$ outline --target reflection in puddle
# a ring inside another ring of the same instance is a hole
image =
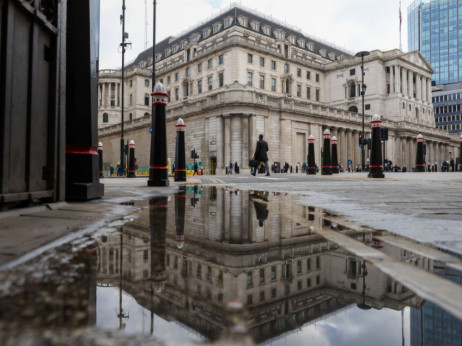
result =
[[[2,298],[1,327],[16,327],[35,315],[34,327],[72,327],[94,325],[111,330],[123,330],[126,334],[151,337],[169,344],[188,344],[250,337],[255,343],[290,344],[306,344],[308,340],[315,345],[364,344],[427,344],[430,340],[435,344],[461,344],[462,322],[434,304],[424,300],[370,263],[322,237],[319,230],[332,230],[387,254],[398,261],[413,263],[430,272],[436,272],[460,283],[461,272],[440,267],[435,269],[433,260],[383,242],[377,232],[357,232],[340,223],[338,218],[318,208],[293,204],[293,196],[265,192],[185,186],[172,197],[156,197],[146,201],[139,217],[124,225],[120,231],[98,237],[97,244],[75,257],[76,266],[70,266],[68,271],[75,272],[70,287],[63,283],[58,286],[51,280],[50,285],[30,286],[31,291],[24,289],[13,297]],[[12,308],[13,316],[6,313],[4,307]],[[59,282],[66,276],[60,271]]]

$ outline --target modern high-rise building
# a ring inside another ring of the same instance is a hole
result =
[[[462,0],[415,0],[408,8],[408,51],[419,50],[432,67],[434,71],[433,80],[435,85],[462,82],[462,52],[459,41],[462,37]]]

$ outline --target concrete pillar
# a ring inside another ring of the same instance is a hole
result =
[[[216,138],[217,144],[217,169],[220,170],[216,173],[223,173],[224,165],[224,136],[223,129],[224,125],[223,116],[218,114],[217,119],[217,140]]]
[[[352,168],[353,168],[355,163],[354,160],[354,153],[353,149],[354,143],[353,136],[353,132],[351,129],[347,129],[345,130],[346,144],[346,161],[351,160],[353,161]]]

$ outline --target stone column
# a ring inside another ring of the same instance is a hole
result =
[[[344,169],[347,169],[347,164],[348,160],[347,155],[347,148],[346,133],[346,129],[342,128],[338,130],[338,138],[339,158],[339,164],[341,164]]]
[[[422,76],[421,81],[421,91],[422,93],[421,98],[422,102],[426,103],[426,78]]]
[[[389,80],[390,84],[390,94],[394,94],[395,90],[394,85],[394,77],[393,73],[394,69],[394,66],[389,66],[390,70],[390,76]]]
[[[416,75],[416,99],[420,101],[421,100],[422,100],[421,80],[421,75],[417,74]]]
[[[404,96],[408,96],[408,73],[407,69],[403,68],[402,70],[403,76],[402,74],[403,82],[403,94]]]
[[[401,77],[400,73],[401,69],[400,66],[396,66],[395,69],[395,73],[397,85],[396,89],[397,91],[397,93],[401,94]]]
[[[250,114],[242,114],[241,116],[242,138],[242,147],[240,163],[240,167],[245,168],[250,168],[248,167],[249,155],[249,122]]]
[[[431,103],[431,80],[429,79],[427,79],[427,102],[430,103]]]
[[[231,156],[231,115],[229,114],[225,114],[223,115],[224,121],[224,164],[223,168],[225,168],[229,164]]]
[[[399,136],[397,135],[396,134],[393,138],[394,142],[394,146],[393,144],[394,150],[392,162],[394,166],[395,165],[402,167],[401,156],[401,140]]]
[[[217,148],[217,170],[221,170],[222,171],[217,171],[217,175],[219,173],[223,173],[224,165],[224,142],[223,123],[224,123],[222,115],[218,115],[217,118],[217,138],[216,142]]]
[[[353,149],[354,157],[353,161],[355,165],[355,167],[359,164],[361,164],[361,149],[359,145],[358,133],[359,135],[360,131],[353,131]]]
[[[352,135],[353,137],[353,132],[351,129],[347,129],[345,130],[346,144],[346,162],[351,159],[353,161],[352,168],[353,168],[355,162],[354,161],[353,149],[354,141]]]

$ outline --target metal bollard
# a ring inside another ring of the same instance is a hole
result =
[[[183,119],[179,118],[176,125],[176,145],[175,166],[174,181],[177,182],[177,181],[184,182],[186,181],[186,170],[185,147],[185,125]]]
[[[375,114],[372,116],[371,127],[372,131],[371,146],[370,167],[368,177],[371,178],[384,178],[382,162],[381,141],[380,130],[381,124],[380,115]]]
[[[337,140],[336,136],[333,136],[331,142],[332,155],[331,160],[332,158],[331,167],[331,172],[334,173],[339,173],[338,157],[337,144]]]
[[[310,135],[308,139],[308,153],[307,174],[311,175],[315,175],[316,173],[315,153],[314,142],[315,144],[315,139],[313,135]]]
[[[332,174],[331,169],[331,158],[330,141],[330,137],[331,135],[329,129],[324,130],[323,139],[324,139],[323,146],[323,159],[321,167],[321,175],[330,175]]]
[[[103,146],[102,142],[98,142],[97,153],[98,151],[99,159],[99,177],[102,178],[103,176]]]

